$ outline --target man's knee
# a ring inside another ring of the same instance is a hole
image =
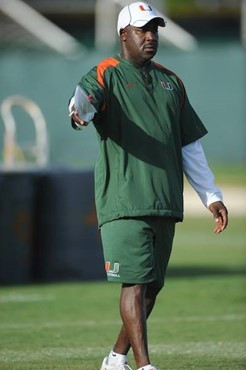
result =
[[[159,281],[152,281],[154,282],[143,284],[135,284],[123,283],[122,286],[122,290],[135,292],[136,294],[138,293],[140,294],[145,293],[145,297],[150,299],[152,298],[156,298],[156,297],[162,289],[163,287],[157,282]]]
[[[140,293],[144,291],[146,291],[147,287],[147,284],[140,284],[136,283],[138,284],[132,283],[123,283],[122,285],[122,289],[131,290],[136,292],[140,292]]]

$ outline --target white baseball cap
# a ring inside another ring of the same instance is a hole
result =
[[[126,26],[131,25],[137,27],[142,27],[147,23],[153,19],[155,19],[158,21],[158,25],[162,27],[165,27],[165,21],[161,15],[157,13],[156,9],[144,2],[134,2],[136,3],[132,3],[129,5],[124,7],[119,14],[118,19],[117,28],[118,34],[120,34],[120,30],[125,28]]]

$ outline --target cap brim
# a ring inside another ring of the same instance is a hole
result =
[[[152,20],[155,19],[157,21],[158,25],[158,26],[165,27],[165,22],[163,18],[155,16],[152,17],[144,20],[139,20],[135,22],[133,23],[135,24],[130,23],[132,26],[137,27],[142,27],[148,23]]]

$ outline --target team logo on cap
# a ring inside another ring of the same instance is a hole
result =
[[[139,5],[140,10],[143,11],[152,11],[152,9],[148,4],[146,9],[143,5]]]

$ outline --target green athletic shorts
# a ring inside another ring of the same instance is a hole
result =
[[[105,267],[108,281],[118,282],[132,284],[137,284],[155,282],[159,290],[164,286],[165,275],[172,248],[172,244],[175,230],[175,219],[153,216],[147,217],[127,218],[114,220],[106,223],[101,227],[101,234],[105,263]]]

